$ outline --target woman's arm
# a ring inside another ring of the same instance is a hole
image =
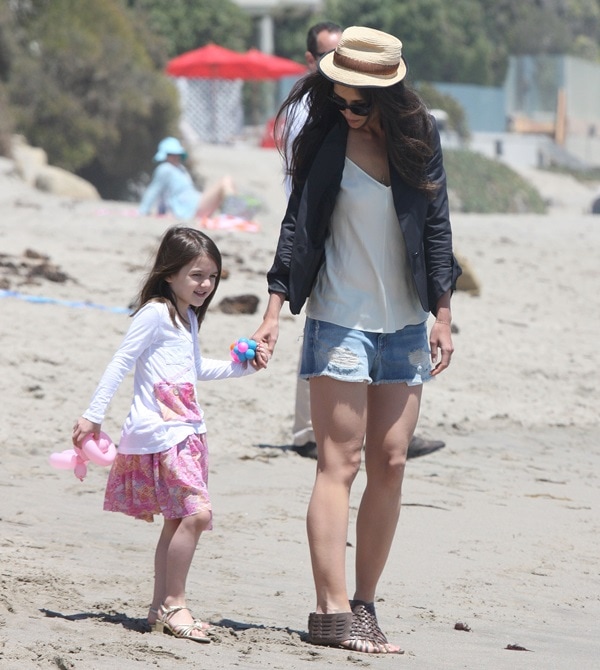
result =
[[[426,218],[423,234],[423,239],[427,272],[429,306],[432,312],[436,315],[439,302],[446,292],[452,292],[455,288],[456,281],[461,271],[452,253],[452,235],[444,164],[439,132],[433,119],[433,155],[429,163],[427,172],[429,177],[438,187],[436,194],[428,203]]]
[[[269,294],[269,299],[261,325],[252,337],[258,343],[266,348],[269,356],[272,356],[278,339],[279,331],[279,318],[281,310],[286,299],[285,294],[276,292]]]

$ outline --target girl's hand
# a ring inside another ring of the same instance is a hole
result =
[[[269,356],[268,351],[263,343],[259,343],[256,349],[256,353],[255,357],[252,361],[252,363],[257,370],[264,369],[268,366]]]
[[[79,417],[73,426],[72,437],[72,442],[74,446],[78,447],[87,434],[93,433],[95,439],[99,441],[101,429],[101,424],[94,423],[82,417]]]
[[[443,371],[449,366],[454,349],[451,334],[451,325],[449,321],[440,321],[436,320],[431,329],[429,340],[430,341],[431,357],[433,368],[431,372],[431,376],[435,376]]]

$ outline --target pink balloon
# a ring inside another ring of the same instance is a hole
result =
[[[77,458],[77,454],[74,449],[68,449],[61,452],[52,453],[49,458],[50,465],[58,469],[74,469]]]
[[[109,436],[105,433],[101,432],[98,441],[94,438],[93,434],[88,434],[83,440],[81,444],[82,451],[89,460],[98,465],[105,466],[111,465],[116,456],[116,448]]]
[[[78,460],[75,465],[74,469],[74,473],[77,478],[81,481],[83,481],[87,473],[87,468],[86,463],[82,460]]]
[[[58,452],[52,453],[49,458],[49,464],[58,469],[73,469],[75,476],[83,481],[87,473],[87,467],[86,462],[90,461],[98,465],[105,466],[111,465],[115,458],[117,453],[115,445],[106,433],[101,432],[98,440],[90,433],[83,440],[80,448],[73,448]]]
[[[239,352],[244,353],[248,350],[248,344],[245,342],[239,342],[237,345]]]

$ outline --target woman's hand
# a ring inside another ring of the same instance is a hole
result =
[[[431,329],[429,338],[431,353],[431,359],[433,368],[431,372],[431,376],[435,376],[442,372],[449,366],[454,349],[451,334],[451,325],[450,321],[436,320]]]
[[[261,366],[261,361],[255,359],[251,362],[258,369],[265,367],[273,353],[278,339],[279,331],[279,315],[285,298],[283,294],[275,293],[270,294],[268,305],[264,315],[262,324],[251,337],[258,343],[257,351],[260,349],[266,358],[265,364]]]
[[[79,417],[73,426],[72,437],[72,442],[77,448],[86,436],[91,433],[94,435],[94,439],[99,440],[101,429],[101,424],[94,423],[82,417]]]
[[[454,349],[452,341],[451,330],[451,326],[452,316],[450,307],[451,291],[449,290],[440,297],[437,303],[437,307],[435,313],[436,320],[431,329],[429,339],[431,354],[432,370],[430,375],[435,376],[442,372],[449,366]]]
[[[278,318],[274,321],[269,321],[265,319],[261,325],[252,337],[257,343],[257,356],[252,360],[252,364],[258,369],[266,368],[269,360],[273,354],[278,337],[279,331]]]

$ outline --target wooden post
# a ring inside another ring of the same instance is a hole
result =
[[[567,123],[566,108],[566,94],[564,88],[560,88],[557,93],[557,101],[555,125],[555,142],[560,146],[564,146],[566,138]]]

